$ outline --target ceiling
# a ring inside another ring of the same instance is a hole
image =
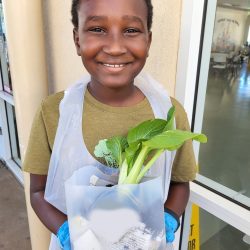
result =
[[[217,2],[219,6],[221,6],[235,9],[239,9],[243,10],[250,11],[250,0],[218,0],[218,2]]]

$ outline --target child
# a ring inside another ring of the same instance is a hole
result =
[[[34,120],[24,164],[24,171],[30,172],[30,193],[31,205],[42,222],[54,235],[49,249],[57,249],[58,245],[54,237],[56,234],[62,249],[70,249],[69,232],[68,228],[63,184],[73,171],[84,164],[98,164],[93,155],[94,148],[100,139],[107,138],[116,135],[126,134],[129,128],[134,126],[143,121],[151,119],[155,116],[154,106],[139,87],[134,84],[135,77],[141,72],[147,59],[152,37],[151,29],[153,12],[151,0],[72,0],[72,16],[74,40],[77,52],[91,77],[85,79],[86,87],[81,83],[67,90],[48,97],[42,103],[36,115]],[[191,142],[186,142],[177,152],[172,165],[171,181],[167,199],[164,206],[165,210],[166,238],[168,242],[172,242],[179,223],[179,218],[184,211],[189,197],[189,182],[195,178],[195,161]],[[176,106],[176,128],[184,130],[190,130],[185,112],[179,103],[173,98],[166,97],[167,112],[171,105]],[[81,105],[74,105],[81,101]]]

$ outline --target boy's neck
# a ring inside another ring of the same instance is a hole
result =
[[[137,88],[137,87],[133,85],[120,88],[110,88],[102,86],[101,88],[99,85],[97,89],[93,84],[89,83],[88,86],[88,90],[91,95],[97,100],[102,103],[110,106],[119,107],[127,107],[135,105],[139,103],[144,100],[145,97],[141,90]]]

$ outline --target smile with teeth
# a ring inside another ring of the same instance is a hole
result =
[[[125,64],[104,64],[106,63],[102,64],[106,67],[115,68],[120,68],[125,66]]]

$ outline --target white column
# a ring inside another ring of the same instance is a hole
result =
[[[14,0],[4,0],[3,2],[5,19],[6,23],[7,39],[9,55],[14,97],[15,106],[21,153],[23,159],[27,145],[32,121],[37,108],[41,101],[48,93],[45,51],[42,10],[42,0],[24,0],[20,1]],[[32,250],[43,250],[48,249],[48,239],[49,233],[41,223],[34,213],[30,205],[29,196],[29,175],[25,173],[25,189],[28,214],[31,238],[32,246]]]

